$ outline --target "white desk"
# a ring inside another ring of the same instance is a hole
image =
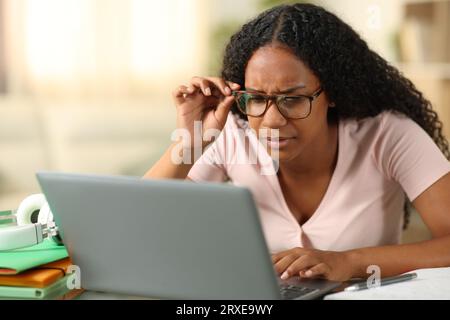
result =
[[[345,291],[328,295],[323,298],[326,300],[420,300],[435,300],[450,300],[450,268],[433,268],[429,269],[422,269],[414,271],[418,275],[416,279],[365,290],[350,292]]]
[[[327,295],[323,298],[326,300],[412,300],[416,299],[421,300],[433,299],[440,300],[450,300],[450,267],[448,268],[437,268],[416,270],[418,277],[412,280],[371,289],[364,290],[353,292],[341,292]],[[122,300],[146,300],[151,298],[140,297],[109,293],[86,291],[76,298],[82,300],[113,300],[117,299]]]

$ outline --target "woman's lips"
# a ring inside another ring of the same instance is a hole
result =
[[[267,147],[269,148],[276,149],[280,149],[285,147],[289,145],[295,138],[293,137],[279,137],[278,139],[276,138],[273,139],[269,137],[268,136],[265,140],[267,141]]]

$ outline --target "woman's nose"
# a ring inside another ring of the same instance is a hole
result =
[[[263,126],[269,128],[278,128],[283,126],[287,124],[287,119],[282,115],[278,109],[278,108],[273,100],[270,100],[269,103],[268,107],[264,115],[263,120]]]

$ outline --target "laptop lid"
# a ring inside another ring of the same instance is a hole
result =
[[[146,180],[135,177],[87,175],[48,172],[38,172],[37,177],[53,213],[66,247],[74,263],[80,267],[82,287],[88,290],[102,291],[169,299],[280,299],[278,284],[262,231],[256,207],[249,189],[224,184],[208,183],[197,183],[175,180]]]

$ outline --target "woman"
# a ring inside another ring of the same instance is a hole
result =
[[[198,181],[224,181],[228,179],[234,184],[248,187],[252,192],[259,209],[262,224],[276,270],[283,279],[295,275],[344,281],[354,277],[368,277],[368,267],[374,265],[380,268],[381,276],[389,276],[420,268],[450,266],[450,169],[448,144],[441,132],[442,125],[430,104],[410,82],[378,55],[347,25],[334,15],[317,6],[306,4],[278,6],[263,13],[243,26],[231,39],[226,49],[221,78],[194,77],[189,84],[180,86],[173,94],[177,110],[177,127],[194,135],[196,121],[201,121],[202,132],[220,129],[221,133],[213,144],[204,136],[202,147],[210,146],[198,160],[195,154],[196,148],[189,143],[180,148],[174,143],[145,176],[151,178],[174,178]],[[420,214],[433,235],[433,239],[414,244],[399,244],[403,222],[404,203],[408,199]],[[257,151],[258,161],[236,162],[237,155],[254,153],[261,142],[268,146],[266,153]],[[274,174],[262,174],[263,165],[270,156],[275,159]],[[174,154],[189,156],[195,163],[173,161]],[[244,131],[245,135],[233,134],[239,130]]]

